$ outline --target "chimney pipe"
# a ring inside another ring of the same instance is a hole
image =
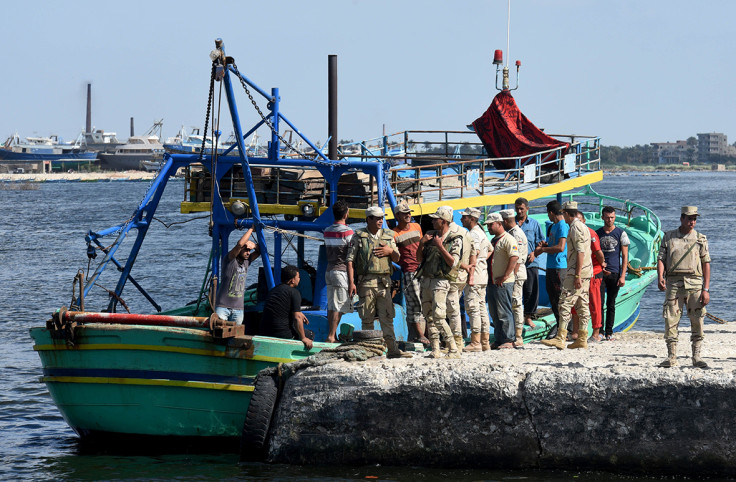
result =
[[[131,137],[135,135],[134,132],[134,119],[132,116],[130,119],[130,135]]]
[[[328,55],[328,135],[330,139],[328,146],[328,158],[332,160],[337,160],[338,130],[337,103],[337,55]]]
[[[91,125],[91,83],[88,83],[87,88],[87,100],[86,123],[86,133],[91,133],[92,128]]]

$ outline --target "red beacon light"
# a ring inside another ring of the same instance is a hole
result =
[[[517,68],[518,69],[521,65],[521,61],[519,60],[518,59],[515,63],[515,64]]]
[[[495,50],[493,64],[496,65],[501,65],[503,62],[503,55],[502,50]]]

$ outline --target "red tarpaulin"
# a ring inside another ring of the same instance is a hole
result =
[[[490,106],[484,114],[473,122],[473,127],[491,158],[498,158],[527,156],[538,152],[569,145],[545,134],[532,123],[519,109],[514,99],[509,91],[501,91],[493,100]],[[509,160],[507,161],[494,161],[494,165],[499,169],[515,168],[515,161]]]

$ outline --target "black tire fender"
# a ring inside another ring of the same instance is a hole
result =
[[[258,375],[254,384],[254,389],[246,414],[241,437],[240,456],[240,461],[262,461],[266,454],[266,444],[272,419],[274,414],[279,392],[278,376],[274,375]]]

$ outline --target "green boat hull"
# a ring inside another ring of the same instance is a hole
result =
[[[304,351],[302,342],[255,336],[244,341],[217,341],[204,330],[182,328],[91,324],[79,327],[74,345],[70,347],[65,340],[54,339],[47,328],[35,328],[30,331],[44,368],[43,381],[68,424],[81,436],[103,433],[142,435],[194,437],[235,437],[240,435],[257,373],[264,368],[301,359],[331,345],[317,342],[310,352]]]

